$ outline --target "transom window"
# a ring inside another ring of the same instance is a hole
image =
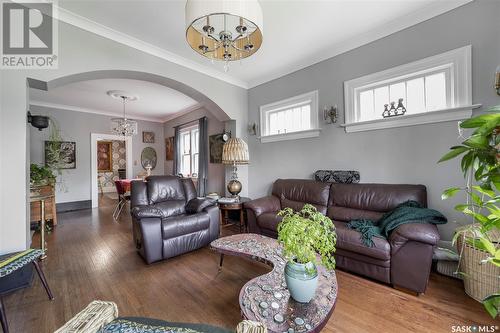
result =
[[[318,122],[318,92],[314,91],[270,104],[264,105],[260,107],[261,126],[261,141],[265,142],[285,140],[317,136],[319,135]]]
[[[467,46],[434,56],[348,81],[344,82],[345,117],[346,132],[413,125],[424,123],[463,119],[468,117],[472,114],[471,79],[471,47]],[[383,117],[386,108],[390,110],[394,102],[394,108],[398,108],[400,98],[405,109],[405,114],[392,117]]]
[[[403,99],[402,103],[406,110],[406,114],[416,114],[434,111],[452,107],[453,103],[451,99],[451,67],[441,69],[432,69],[424,74],[416,74],[403,80],[394,80],[394,82],[377,85],[359,90],[358,99],[358,111],[356,115],[356,120],[363,121],[378,119],[382,119],[385,106],[390,110],[392,101],[397,108],[399,99]]]
[[[199,146],[199,131],[198,124],[194,126],[187,127],[180,130],[180,149],[181,147],[180,173],[185,177],[191,177],[195,178],[198,176]]]

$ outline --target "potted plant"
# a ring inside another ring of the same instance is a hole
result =
[[[46,166],[42,166],[32,163],[30,166],[30,183],[31,187],[37,187],[49,185],[53,186],[56,181],[56,177],[53,173],[52,169]]]
[[[465,203],[457,205],[455,209],[470,217],[473,223],[457,229],[453,240],[453,244],[457,243],[460,257],[460,269],[463,276],[466,293],[475,299],[482,302],[492,317],[498,316],[500,307],[500,156],[500,105],[491,109],[486,113],[464,121],[460,124],[460,128],[471,132],[459,146],[454,146],[439,162],[446,161],[462,155],[461,166],[466,182],[465,187],[454,187],[443,191],[442,199],[450,198],[460,192],[465,192],[467,199]]]
[[[306,204],[300,212],[295,212],[290,208],[285,208],[277,214],[283,218],[278,227],[278,241],[282,243],[283,247],[283,255],[288,260],[285,269],[285,280],[292,298],[299,302],[306,303],[310,301],[314,296],[317,287],[318,279],[318,275],[316,265],[320,263],[328,269],[335,269],[335,260],[333,254],[335,252],[336,238],[335,226],[329,218],[318,212],[316,208],[310,204]]]

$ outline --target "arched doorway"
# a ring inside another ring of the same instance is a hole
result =
[[[96,71],[74,74],[58,78],[45,82],[34,79],[28,79],[28,87],[34,89],[48,91],[53,91],[65,86],[80,82],[85,82],[94,80],[115,79],[136,80],[140,82],[150,82],[170,88],[180,92],[190,97],[198,102],[205,109],[213,114],[220,122],[229,122],[230,118],[220,107],[204,94],[195,89],[175,80],[154,74],[143,72],[123,70],[104,70],[102,71]],[[88,162],[91,166],[89,174],[90,174],[90,188],[92,207],[97,207],[96,195],[98,186],[96,180],[95,171],[91,164],[96,162],[92,160],[93,156],[92,153]],[[91,138],[91,148],[93,142]],[[222,179],[225,179],[223,174]]]

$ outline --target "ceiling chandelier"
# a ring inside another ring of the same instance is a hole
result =
[[[124,91],[112,90],[114,91],[108,91],[107,94],[112,97],[117,99],[121,99],[123,104],[123,118],[111,118],[111,130],[113,134],[125,136],[132,136],[137,134],[137,121],[130,119],[126,118],[126,113],[125,106],[127,101],[134,101],[139,98],[130,94]]]
[[[228,70],[229,62],[249,57],[259,49],[262,43],[263,23],[263,17],[261,7],[257,0],[215,0],[211,1],[197,0],[188,0],[185,7],[186,15],[186,38],[188,43],[194,51],[212,60],[224,61],[224,71]]]

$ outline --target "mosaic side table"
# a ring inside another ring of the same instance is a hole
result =
[[[317,266],[319,279],[315,297],[310,303],[298,303],[291,298],[284,279],[284,269],[286,262],[282,255],[282,247],[277,240],[265,236],[254,234],[238,234],[217,239],[211,243],[211,248],[221,254],[220,269],[222,268],[223,256],[228,255],[246,257],[267,264],[273,268],[271,272],[257,277],[246,283],[240,292],[239,299],[242,316],[247,319],[264,323],[270,332],[289,333],[320,332],[332,314],[336,303],[337,293],[337,283],[335,271],[327,269],[320,265]]]

